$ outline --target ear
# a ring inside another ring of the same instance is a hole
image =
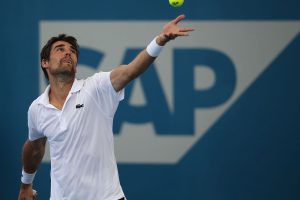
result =
[[[48,66],[48,61],[46,59],[42,59],[41,64],[41,65],[43,68],[47,68]]]

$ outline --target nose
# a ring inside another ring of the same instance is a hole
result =
[[[65,51],[65,55],[66,55],[70,56],[72,52],[70,49],[68,49]]]

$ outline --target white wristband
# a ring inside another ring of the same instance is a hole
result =
[[[23,168],[22,173],[21,182],[25,184],[31,184],[33,182],[36,172],[35,172],[31,174],[25,172]]]
[[[161,51],[163,47],[164,46],[161,46],[156,43],[156,38],[158,37],[155,37],[150,43],[147,47],[146,50],[148,54],[152,57],[157,57]]]

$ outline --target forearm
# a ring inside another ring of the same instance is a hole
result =
[[[23,168],[21,182],[19,195],[18,200],[22,200],[29,199],[35,200],[37,195],[36,191],[32,189],[32,184],[34,177],[36,171],[44,155],[45,149],[46,138],[42,138],[34,141],[31,141],[27,140],[24,145],[23,148],[23,156],[22,154]]]
[[[134,79],[140,75],[147,70],[148,67],[153,63],[156,58],[157,57],[152,57],[147,53],[146,49],[144,49],[136,56],[134,60],[133,60],[127,65],[128,71],[128,75],[129,81],[133,80]]]
[[[155,54],[157,55],[152,55],[151,51],[151,47],[150,50],[148,47],[142,51],[133,59],[131,63],[128,64],[128,69],[130,76],[131,74],[130,80],[132,80],[144,72],[154,61],[157,56],[158,56],[160,50],[156,53]],[[153,40],[154,46],[159,47],[159,49],[160,49],[170,40],[168,38],[161,34],[154,39],[156,40]]]
[[[35,141],[31,141],[27,140],[24,145],[23,148],[23,154],[22,158],[24,171],[27,173],[34,173],[37,169],[44,155],[45,149],[46,138],[42,138]]]
[[[147,48],[141,51],[130,63],[126,65],[122,65],[112,71],[111,78],[112,83],[115,90],[118,91],[125,87],[129,82],[137,77],[147,70],[147,69],[154,61],[158,55],[159,51],[153,54],[151,50],[152,49],[147,47]],[[160,48],[164,45],[165,45],[168,40],[167,38],[162,35],[159,35],[159,36],[155,38],[154,45]]]

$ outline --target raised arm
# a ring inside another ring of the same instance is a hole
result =
[[[32,186],[30,179],[33,179],[34,175],[44,155],[45,151],[46,138],[42,138],[32,141],[27,140],[24,145],[23,148],[23,154],[22,158],[23,164],[23,174],[19,195],[19,200],[32,200],[36,199],[36,195],[33,191]]]
[[[127,65],[122,65],[112,70],[110,78],[113,86],[116,91],[119,91],[125,87],[129,82],[137,77],[141,74],[152,64],[156,57],[149,54],[149,49],[147,48],[142,51]],[[154,47],[156,44],[158,48],[160,48],[170,41],[180,36],[188,36],[188,33],[194,29],[190,28],[180,28],[177,24],[186,17],[184,15],[180,15],[175,19],[166,24],[163,28],[162,32],[155,38],[155,42]]]

